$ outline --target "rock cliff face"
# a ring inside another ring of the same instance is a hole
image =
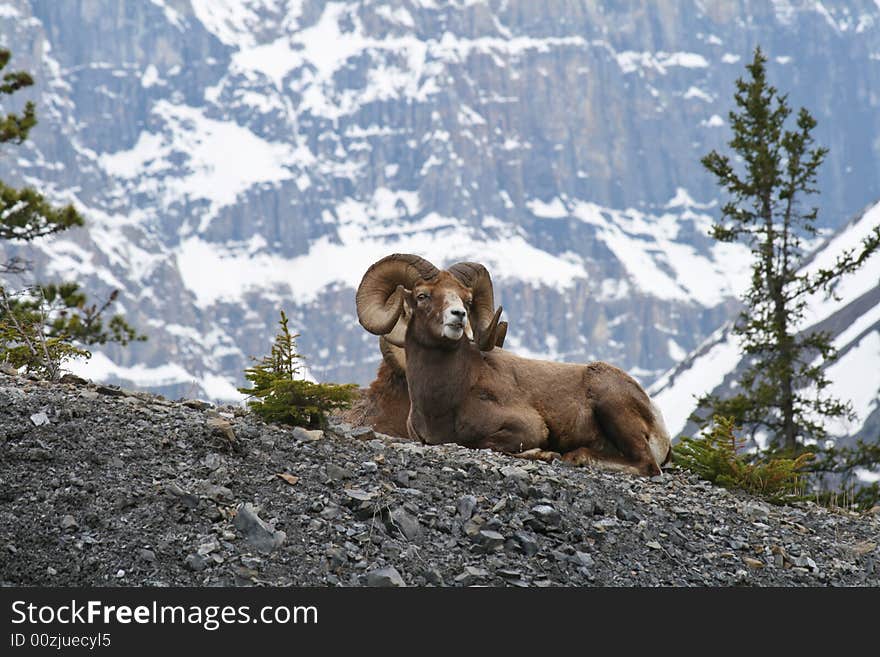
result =
[[[874,2],[641,2],[419,1],[383,2],[160,0],[145,2],[10,0],[0,6],[1,44],[14,50],[13,66],[33,71],[40,122],[26,146],[4,149],[0,177],[11,183],[31,183],[81,207],[89,227],[28,249],[40,279],[76,276],[95,292],[120,287],[124,310],[152,339],[128,351],[99,351],[84,371],[94,377],[178,395],[233,399],[250,356],[266,353],[281,307],[288,312],[313,376],[325,380],[369,382],[379,351],[354,318],[353,290],[369,263],[392,251],[413,251],[441,264],[478,259],[492,270],[511,325],[508,345],[522,352],[568,360],[608,359],[650,383],[728,319],[747,268],[743,250],[712,244],[705,231],[717,209],[716,192],[698,159],[730,138],[726,120],[735,81],[758,42],[769,55],[771,79],[817,115],[819,141],[832,149],[820,183],[823,221],[835,228],[880,193],[880,10]]]

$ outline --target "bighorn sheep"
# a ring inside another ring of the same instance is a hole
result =
[[[405,350],[389,343],[383,336],[379,340],[382,359],[376,377],[367,389],[362,391],[360,396],[351,407],[340,415],[341,420],[359,426],[370,426],[375,430],[385,434],[405,438],[409,438],[406,424],[409,412],[410,404],[406,375]]]
[[[602,361],[583,365],[526,359],[494,347],[500,331],[500,307],[495,310],[493,288],[488,271],[478,263],[457,263],[443,272],[416,255],[394,254],[375,262],[364,275],[356,295],[358,318],[364,328],[405,350],[410,409],[407,422],[408,435],[427,444],[453,442],[473,448],[489,448],[531,458],[549,459],[558,456],[574,464],[593,463],[606,468],[654,476],[671,457],[671,443],[660,412],[637,382],[623,371]],[[466,322],[473,326],[473,342],[467,338]]]
[[[367,389],[362,391],[360,396],[350,408],[339,415],[341,420],[359,426],[370,426],[376,431],[396,437],[409,438],[407,423],[410,407],[410,403],[406,373],[406,358],[404,349],[393,345],[384,336],[380,336],[379,343],[382,359],[375,378]],[[506,322],[501,322],[496,347],[502,347],[506,330]]]

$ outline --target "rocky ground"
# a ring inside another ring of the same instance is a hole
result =
[[[880,515],[858,514],[804,504],[782,508],[715,487],[674,469],[652,479],[528,461],[454,446],[426,447],[377,435],[368,429],[337,425],[325,432],[265,425],[239,408],[215,407],[194,400],[177,402],[76,380],[51,384],[0,373],[0,583],[5,585],[168,586],[201,585],[488,586],[779,586],[880,585]]]

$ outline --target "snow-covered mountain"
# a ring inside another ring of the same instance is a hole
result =
[[[313,376],[323,380],[368,382],[378,363],[376,341],[355,322],[353,291],[368,264],[390,252],[414,251],[440,265],[473,258],[489,266],[510,322],[508,345],[522,353],[575,361],[603,358],[650,382],[685,357],[729,318],[749,268],[743,247],[716,244],[705,235],[717,209],[716,190],[698,159],[730,138],[726,120],[735,81],[758,42],[770,56],[770,74],[796,105],[806,104],[819,119],[818,140],[832,149],[820,181],[823,220],[832,229],[880,193],[880,63],[880,8],[874,1],[654,2],[411,0],[340,2],[309,0],[171,0],[60,2],[53,0],[1,0],[1,44],[14,50],[12,67],[32,70],[38,84],[20,97],[36,100],[40,122],[26,145],[3,149],[0,178],[11,184],[30,183],[80,207],[89,226],[27,249],[40,279],[74,277],[96,293],[119,287],[127,318],[151,336],[145,345],[99,351],[82,371],[90,376],[178,395],[232,398],[250,358],[266,353],[282,307],[288,312]]]
[[[831,434],[837,436],[860,436],[874,441],[880,434],[880,253],[875,252],[857,271],[841,278],[832,295],[817,291],[809,300],[804,323],[799,329],[806,332],[825,331],[831,334],[840,358],[825,369],[831,383],[826,394],[851,402],[857,418],[853,421],[839,420],[829,426]],[[696,398],[712,392],[722,397],[732,392],[734,384],[745,365],[737,340],[728,321],[682,363],[658,379],[649,391],[663,410],[668,427],[674,435],[692,435],[696,427],[687,419],[696,408]],[[832,268],[836,258],[846,250],[858,250],[862,240],[880,224],[880,202],[866,209],[822,245],[804,265],[803,271],[810,272]]]

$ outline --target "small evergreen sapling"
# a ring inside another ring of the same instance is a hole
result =
[[[92,354],[84,347],[112,342],[125,346],[133,341],[143,341],[147,339],[127,323],[121,314],[114,315],[105,323],[105,315],[119,293],[114,290],[102,305],[89,304],[86,296],[76,283],[39,285],[12,293],[0,285],[0,361],[12,366],[51,380],[57,378],[65,361],[79,357],[89,358]]]
[[[813,454],[806,452],[795,458],[770,458],[744,453],[745,440],[736,435],[736,426],[732,417],[714,416],[711,424],[705,428],[702,437],[683,437],[673,449],[674,462],[712,483],[729,489],[739,489],[764,498],[774,503],[784,503],[802,498],[806,484],[804,469],[813,458]]]
[[[280,331],[276,336],[269,355],[264,357],[253,366],[245,370],[245,378],[253,384],[252,388],[238,388],[240,392],[249,396],[248,407],[266,422],[274,422],[310,428],[321,428],[326,426],[328,413],[348,407],[354,398],[357,384],[314,383],[297,378],[300,372],[302,356],[296,352],[296,339],[300,334],[290,334],[287,315],[281,310]]]
[[[61,367],[65,361],[77,357],[91,357],[89,352],[73,345],[67,337],[49,334],[47,328],[50,322],[45,303],[28,299],[24,301],[10,296],[4,288],[0,285],[0,362],[16,369],[23,368],[29,373],[52,380],[59,378]]]

